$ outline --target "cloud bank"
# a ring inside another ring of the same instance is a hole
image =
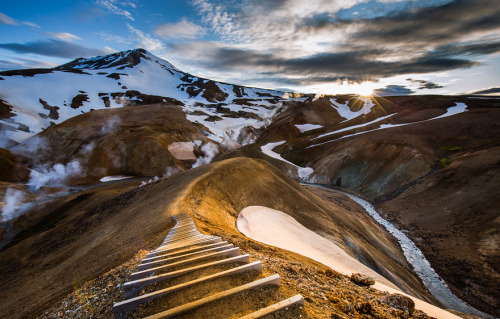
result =
[[[92,48],[90,48],[73,43],[57,39],[45,39],[47,40],[42,40],[24,43],[1,43],[0,48],[6,49],[16,53],[30,53],[53,57],[65,58],[90,57],[107,54],[104,50]]]
[[[204,25],[210,32],[219,35],[219,41],[188,41],[168,44],[170,52],[201,68],[221,72],[233,72],[239,75],[250,75],[255,79],[267,79],[283,85],[289,83],[302,85],[346,80],[355,82],[372,81],[405,74],[430,74],[464,68],[470,68],[480,64],[480,57],[500,52],[500,7],[491,5],[491,0],[433,0],[417,2],[410,1],[324,0],[311,0],[306,2],[297,0],[252,0],[236,3],[217,0],[193,0],[193,4],[198,12]],[[421,83],[418,89],[436,89],[443,86],[438,83]],[[173,24],[166,29],[173,30]]]

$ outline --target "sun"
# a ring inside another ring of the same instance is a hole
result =
[[[373,95],[374,87],[374,83],[370,82],[363,82],[363,83],[351,85],[352,94],[353,93],[363,97],[368,97]]]
[[[373,89],[369,88],[361,88],[357,90],[356,94],[357,94],[363,97],[368,97],[373,95]]]
[[[323,88],[322,92],[328,91],[334,94],[353,94],[357,95],[361,97],[369,97],[373,95],[374,91],[377,87],[376,83],[369,81],[358,83],[354,83],[345,81],[342,83],[338,83],[330,84],[324,88]]]

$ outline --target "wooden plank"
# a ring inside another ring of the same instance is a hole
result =
[[[154,267],[156,265],[158,265],[164,263],[169,263],[187,258],[196,256],[201,254],[225,250],[232,248],[233,248],[233,244],[226,244],[228,245],[213,248],[207,249],[178,256],[165,258],[152,261],[144,263],[144,262],[139,265],[137,269],[139,270],[143,270]]]
[[[262,309],[239,318],[240,319],[257,319],[267,315],[272,314],[276,312],[287,308],[294,305],[304,305],[304,298],[299,294],[294,296],[274,304]]]
[[[239,247],[233,247],[235,248],[228,249],[224,251],[218,252],[213,253],[205,255],[184,260],[168,264],[168,265],[159,266],[140,271],[135,272],[130,275],[132,281],[134,280],[146,277],[151,275],[155,272],[160,270],[164,270],[169,268],[181,266],[187,264],[194,262],[203,260],[215,257],[226,256],[235,256],[240,254],[240,250]]]
[[[242,292],[260,287],[267,285],[280,285],[280,278],[278,274],[275,274],[268,277],[258,280],[218,293],[212,295],[165,311],[159,313],[151,316],[145,317],[145,319],[163,319],[172,317],[195,309],[210,303]]]
[[[184,236],[174,237],[166,241],[162,246],[166,246],[182,241],[197,239],[206,238],[212,237],[210,236],[201,234],[197,233],[199,234],[191,234]]]
[[[232,275],[248,271],[255,270],[262,273],[262,265],[260,261],[255,262],[237,267],[211,275],[177,285],[164,289],[156,291],[136,297],[120,302],[114,304],[113,311],[115,315],[115,319],[124,318],[128,312],[132,311],[140,305],[149,301],[176,291],[185,288],[211,280],[225,276]]]
[[[209,241],[214,240],[222,241],[223,240],[219,237],[207,237],[209,238],[204,238],[193,240],[188,240],[177,243],[170,245],[166,245],[160,248],[151,251],[151,253],[155,253],[159,252],[175,250],[178,249],[183,248],[190,245],[195,245]]]
[[[137,280],[126,282],[123,287],[124,287],[125,298],[127,299],[132,297],[136,295],[139,290],[148,285],[162,281],[166,279],[177,277],[188,273],[202,269],[231,263],[240,262],[249,263],[250,259],[248,253],[243,255],[237,256],[224,259],[195,266],[175,271],[154,276]]]
[[[222,242],[206,245],[198,247],[190,248],[172,253],[167,253],[143,259],[142,262],[143,263],[156,260],[162,258],[173,257],[184,254],[197,251],[204,250],[209,248],[213,248],[225,245],[229,243],[226,241],[222,241]]]

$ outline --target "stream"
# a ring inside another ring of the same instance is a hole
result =
[[[336,190],[323,186],[315,184],[309,184],[311,185],[323,188],[342,193],[349,197],[364,208],[369,215],[373,218],[397,239],[408,262],[413,268],[431,294],[450,309],[486,318],[494,318],[494,317],[474,308],[463,301],[453,294],[443,279],[437,274],[423,254],[413,241],[408,238],[404,233],[395,227],[395,225],[381,217],[376,210],[374,206],[365,200],[351,194]]]

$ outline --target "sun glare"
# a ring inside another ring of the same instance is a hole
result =
[[[374,90],[378,87],[376,83],[368,81],[360,83],[349,83],[345,80],[342,84],[338,83],[334,83],[332,88],[332,84],[325,85],[322,87],[318,87],[321,92],[330,92],[327,94],[355,94],[364,97],[373,96]]]
[[[371,96],[373,93],[373,89],[369,88],[359,88],[355,93],[359,95],[364,97]]]
[[[375,84],[371,82],[363,82],[359,84],[354,84],[348,85],[347,91],[351,91],[349,92],[355,94],[365,97],[373,95],[373,91],[375,88]]]

